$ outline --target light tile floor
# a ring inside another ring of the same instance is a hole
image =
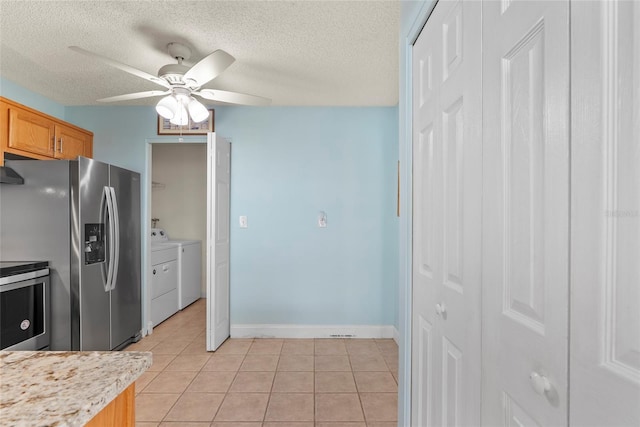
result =
[[[397,371],[398,347],[392,339],[229,339],[215,352],[205,352],[205,300],[200,300],[154,328],[153,334],[128,347],[126,351],[152,351],[154,365],[136,381],[136,426],[235,427],[395,427],[397,418]]]

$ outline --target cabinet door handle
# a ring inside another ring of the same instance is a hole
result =
[[[60,142],[59,151],[61,154],[63,151],[63,139],[64,138],[60,137],[60,141],[58,142]]]

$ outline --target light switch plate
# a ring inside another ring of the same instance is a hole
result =
[[[239,222],[240,228],[248,228],[248,223],[247,216],[239,216]]]

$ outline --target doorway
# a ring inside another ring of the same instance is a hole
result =
[[[149,175],[150,187],[148,194],[147,227],[163,229],[172,241],[201,242],[201,245],[182,245],[177,251],[190,249],[192,260],[188,263],[183,260],[183,266],[190,264],[191,271],[186,275],[189,281],[200,282],[189,286],[190,294],[197,285],[195,297],[206,298],[206,270],[207,214],[207,147],[206,143],[169,141],[149,143]],[[149,293],[147,313],[153,313],[154,295],[152,277],[150,274],[148,283]],[[171,312],[177,312],[181,307],[179,301]],[[148,324],[150,330],[158,324]],[[148,252],[152,252],[151,243],[148,248]],[[180,273],[176,271],[176,280]]]
[[[206,298],[207,308],[206,326],[207,350],[213,351],[229,336],[230,328],[229,301],[230,188],[231,154],[230,142],[209,132],[205,141],[194,141],[189,143],[166,141],[148,141],[146,161],[147,177],[144,231],[148,237],[145,256],[147,278],[151,278],[151,262],[153,249],[151,243],[151,227],[170,227],[184,234],[179,235],[165,229],[173,241],[179,239],[190,241],[197,240],[201,241],[200,271],[201,275],[200,296]],[[146,281],[144,320],[147,334],[152,332],[154,325],[152,321],[154,288],[150,279]],[[166,218],[162,224],[161,212]],[[179,308],[176,300],[176,313]],[[156,220],[152,225],[151,218]]]

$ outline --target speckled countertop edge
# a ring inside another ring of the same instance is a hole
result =
[[[148,352],[63,352],[41,351],[16,351],[14,352],[0,352],[0,425],[15,426],[45,426],[68,427],[83,426],[105,407],[152,365],[152,355]]]

